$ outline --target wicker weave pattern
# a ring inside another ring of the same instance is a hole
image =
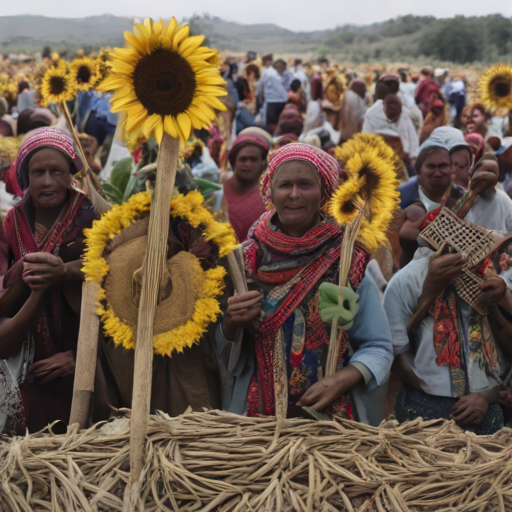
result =
[[[449,252],[462,254],[467,259],[463,269],[463,275],[454,281],[458,295],[479,313],[485,316],[488,312],[487,307],[482,304],[481,297],[482,293],[479,286],[483,279],[474,274],[473,270],[482,264],[495,247],[495,240],[491,232],[460,218],[447,208],[443,208],[437,218],[419,234],[430,246],[437,250],[447,247]]]

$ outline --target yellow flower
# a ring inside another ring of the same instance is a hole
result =
[[[85,231],[87,248],[83,260],[83,271],[87,281],[96,281],[102,284],[109,271],[109,267],[102,254],[108,241],[135,221],[149,215],[151,204],[150,192],[143,192],[133,196],[126,202],[121,205],[116,205],[98,220],[94,222],[92,228]],[[156,354],[169,356],[175,351],[180,352],[198,342],[210,323],[216,321],[217,316],[221,313],[220,305],[216,297],[220,296],[224,289],[224,279],[226,272],[221,266],[205,271],[205,278],[191,319],[187,323],[169,331],[154,336],[153,345]],[[220,257],[227,255],[236,245],[236,236],[230,225],[216,222],[203,205],[204,197],[197,191],[191,191],[185,197],[181,194],[170,202],[171,216],[184,218],[191,226],[201,229],[203,236],[217,245]],[[122,345],[126,350],[134,349],[135,345],[133,329],[119,319],[108,304],[104,305],[105,291],[101,286],[97,298],[97,314],[101,317],[105,334],[113,338],[116,345]]]
[[[76,83],[79,90],[87,91],[96,85],[99,77],[97,64],[96,61],[86,57],[82,58],[76,59],[70,64],[71,73]]]
[[[495,109],[502,108],[512,109],[512,67],[500,63],[486,70],[479,79],[479,86],[480,100],[486,107]]]
[[[46,105],[53,102],[58,104],[62,102],[71,100],[75,96],[76,90],[76,84],[69,73],[67,73],[66,70],[59,67],[49,67],[46,71],[41,81],[40,91],[43,104]]]
[[[215,109],[222,110],[226,109],[218,97],[226,95],[225,84],[219,73],[217,64],[218,52],[203,46],[204,36],[189,37],[189,26],[179,25],[174,18],[167,25],[160,21],[154,22],[150,19],[145,19],[144,24],[134,23],[134,33],[125,32],[125,38],[128,48],[115,48],[111,55],[112,61],[112,71],[99,87],[104,92],[115,91],[111,101],[113,112],[126,111],[127,115],[126,131],[131,132],[142,131],[146,138],[153,136],[160,143],[164,131],[173,137],[178,137],[184,142],[189,138],[192,129],[207,128],[215,117]]]
[[[370,134],[359,134],[335,151],[335,156],[347,173],[348,180],[339,187],[326,207],[327,212],[337,220],[340,225],[345,225],[354,220],[361,208],[366,204],[366,216],[363,220],[357,240],[371,252],[375,251],[381,243],[385,243],[387,230],[398,204],[399,197],[395,155],[393,151],[384,141],[381,137]]]

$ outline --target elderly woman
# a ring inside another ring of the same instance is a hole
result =
[[[82,168],[82,163],[76,154],[72,138],[65,132],[55,128],[41,128],[28,135],[22,144],[15,165],[18,183],[25,195],[8,213],[4,224],[5,234],[9,247],[9,269],[4,277],[3,286],[7,290],[2,302],[0,317],[23,319],[21,331],[18,321],[15,340],[7,346],[2,342],[2,358],[17,357],[28,339],[25,364],[29,374],[19,376],[22,382],[21,393],[29,407],[25,409],[29,431],[38,431],[57,419],[68,423],[71,403],[78,333],[82,275],[80,258],[84,249],[83,229],[90,227],[96,215],[91,204],[84,194],[75,188],[73,175]]]
[[[326,362],[331,331],[329,305],[324,303],[326,293],[333,286],[337,297],[340,250],[343,234],[333,219],[325,214],[322,208],[338,185],[340,168],[335,159],[317,148],[303,144],[290,144],[275,153],[262,183],[262,194],[269,211],[254,225],[244,246],[245,262],[250,291],[229,298],[222,327],[216,334],[220,365],[225,368],[224,408],[241,414],[246,410],[250,416],[276,414],[276,404],[274,382],[276,339],[283,339],[289,416],[303,413],[299,406],[310,406],[316,410],[353,417],[348,392],[361,385],[371,389],[381,385],[389,371],[392,360],[390,331],[375,285],[364,274],[368,256],[361,248],[355,247],[350,275],[350,287],[341,290],[348,303],[342,313],[345,319],[345,330],[339,332],[344,347],[349,340],[354,352],[350,358],[347,351],[340,355],[337,371],[333,376],[326,376]]]

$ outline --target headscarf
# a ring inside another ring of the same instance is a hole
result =
[[[261,151],[264,159],[266,158],[270,149],[270,144],[267,139],[260,135],[255,133],[246,133],[238,136],[233,145],[229,153],[229,162],[234,170],[237,156],[240,150],[244,147],[248,145],[254,145],[258,147]]]
[[[15,167],[17,179],[20,189],[24,190],[28,188],[29,183],[28,178],[28,167],[30,159],[37,151],[47,148],[57,149],[71,160],[74,165],[75,169],[74,173],[82,169],[83,165],[76,151],[72,137],[66,132],[60,129],[51,127],[37,129],[28,134],[22,143],[15,163]]]
[[[364,100],[366,95],[367,89],[366,83],[363,80],[359,79],[354,79],[350,85],[349,90],[350,90],[356,93],[360,98]]]
[[[335,158],[320,149],[313,146],[301,143],[287,145],[275,152],[269,164],[269,168],[263,178],[262,185],[262,196],[267,208],[271,208],[272,204],[271,197],[271,188],[274,177],[277,171],[286,163],[292,161],[304,161],[310,163],[317,171],[323,185],[321,204],[322,206],[329,200],[339,183],[339,174],[341,167]]]
[[[292,133],[299,137],[303,131],[304,123],[303,117],[296,105],[292,104],[287,104],[279,117],[277,126],[274,135],[278,136]]]

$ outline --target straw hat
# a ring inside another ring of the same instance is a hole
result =
[[[140,270],[142,267],[146,251],[149,217],[133,223],[114,238],[106,250],[106,260],[110,269],[105,281],[105,290],[106,300],[118,318],[136,332],[140,297],[142,283]],[[159,299],[155,315],[154,331],[155,335],[167,332],[187,323],[193,317],[196,301],[199,297],[205,279],[203,270],[197,257],[188,251],[181,251],[167,259],[167,274],[160,288]]]

